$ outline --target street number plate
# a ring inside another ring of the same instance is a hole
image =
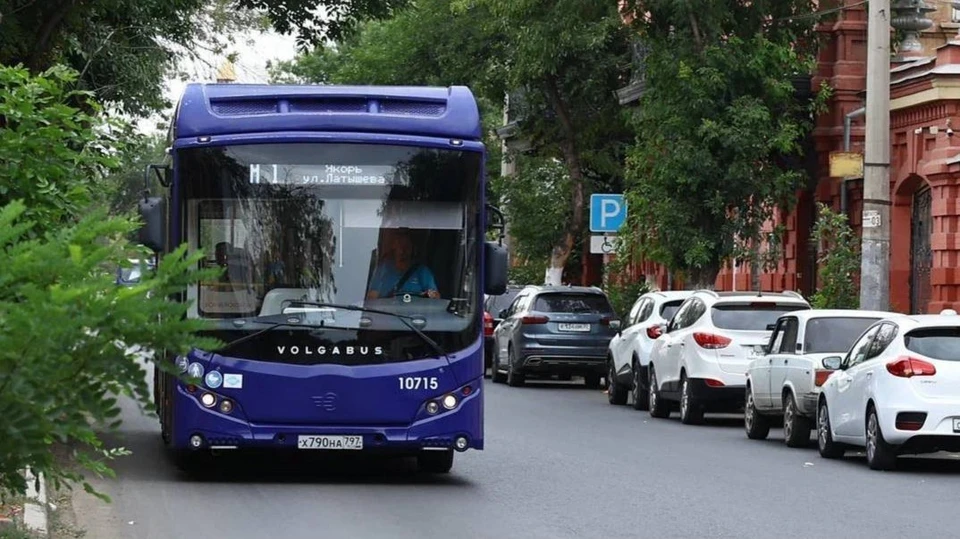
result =
[[[557,328],[561,331],[582,332],[586,332],[590,330],[590,324],[560,323]]]
[[[953,431],[956,433],[960,433],[960,418],[954,418],[953,421]]]
[[[322,450],[363,450],[363,440],[362,436],[350,435],[339,436],[325,435],[304,435],[298,437],[298,448],[307,450],[311,449]]]

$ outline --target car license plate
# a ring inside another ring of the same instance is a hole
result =
[[[585,332],[590,330],[590,325],[588,324],[562,323],[558,324],[558,328],[560,331]]]
[[[960,418],[954,418],[953,421],[953,431],[956,433],[960,433]]]
[[[305,449],[328,450],[363,450],[363,440],[362,436],[352,435],[337,436],[329,435],[303,435],[298,437],[298,449]]]

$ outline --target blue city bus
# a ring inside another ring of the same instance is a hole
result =
[[[206,333],[224,343],[219,350],[192,350],[185,356],[166,355],[171,368],[156,368],[154,393],[164,442],[180,466],[189,470],[215,454],[231,450],[373,453],[415,457],[422,472],[445,473],[451,470],[455,451],[484,449],[482,295],[504,293],[507,273],[502,214],[485,202],[484,149],[478,104],[468,88],[189,84],[178,103],[170,126],[167,161],[147,168],[159,178],[162,192],[140,201],[140,242],[160,256],[183,244],[205,254],[200,266],[220,268],[220,278],[191,285],[172,299],[188,304],[187,316],[208,322]]]

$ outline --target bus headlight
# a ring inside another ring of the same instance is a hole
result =
[[[430,414],[432,415],[437,413],[438,412],[440,407],[438,403],[434,401],[431,401],[427,403],[426,407],[426,411]]]
[[[204,406],[208,408],[212,408],[216,403],[216,396],[211,393],[204,393],[201,397],[201,402]]]
[[[457,404],[457,400],[455,396],[451,394],[448,394],[442,399],[442,403],[445,408],[449,410],[455,408]]]

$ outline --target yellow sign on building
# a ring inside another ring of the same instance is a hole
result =
[[[829,157],[830,177],[847,178],[859,178],[863,177],[863,154],[856,152],[831,152]]]

